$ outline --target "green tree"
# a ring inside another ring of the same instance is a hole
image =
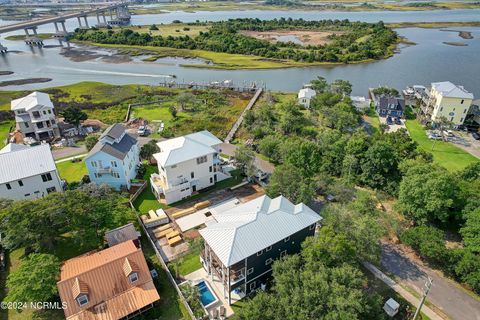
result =
[[[179,106],[181,111],[187,111],[185,110],[193,111],[196,103],[196,99],[194,94],[187,92],[186,93],[182,93],[177,96],[175,100],[176,102]]]
[[[88,151],[90,151],[95,145],[98,141],[99,139],[98,135],[88,135],[85,139],[85,145]]]
[[[51,254],[31,254],[22,261],[19,268],[11,272],[8,276],[6,286],[8,289],[8,293],[5,298],[5,301],[12,302],[18,301],[29,302],[38,302],[51,301],[53,297],[57,294],[57,288],[56,283],[58,280],[60,268],[60,260]]]
[[[169,109],[170,114],[171,114],[174,119],[177,119],[177,108],[176,110],[175,106],[170,106]]]
[[[480,253],[480,207],[475,210],[467,213],[465,223],[461,229],[460,228],[460,233],[463,237],[463,241],[466,247],[473,252]]]
[[[141,159],[149,160],[153,155],[154,154],[159,152],[160,150],[157,144],[156,140],[150,140],[150,141],[141,147],[140,152],[139,154]]]
[[[419,226],[410,228],[404,231],[400,236],[401,241],[415,249],[421,256],[434,262],[440,263],[444,263],[444,261],[447,256],[447,250],[445,246],[444,239],[445,237],[444,232],[437,228],[430,226]]]
[[[352,85],[349,81],[345,80],[337,79],[332,82],[330,86],[332,92],[343,95],[344,96],[348,96],[351,94],[352,90]]]
[[[159,30],[159,28],[154,24],[152,24],[149,28],[149,30],[154,31]]]
[[[64,117],[64,121],[73,125],[77,127],[77,129],[79,128],[80,124],[80,122],[85,120],[88,119],[88,115],[79,108],[74,106],[70,106],[65,109],[60,114]]]
[[[290,102],[283,105],[282,104],[282,108],[283,112],[281,116],[279,126],[283,133],[287,135],[290,134],[299,134],[306,122],[306,120],[303,114],[299,105],[293,102]]]
[[[407,218],[421,224],[430,221],[437,221],[446,222],[452,217],[458,219],[459,217],[455,216],[455,209],[458,199],[459,189],[454,176],[446,170],[437,166],[420,162],[408,161],[403,165],[405,174],[400,184],[400,188],[397,207]]]
[[[327,91],[329,87],[327,80],[323,77],[319,76],[315,79],[310,82],[312,86],[312,89],[316,91],[317,93],[321,93]]]
[[[253,150],[249,147],[243,145],[236,148],[234,156],[236,164],[242,172],[242,173],[248,177],[250,177],[254,176],[255,172],[255,167],[254,163],[255,159],[255,154]]]
[[[280,195],[284,196],[294,203],[298,203],[302,202],[306,204],[311,202],[315,194],[315,186],[312,180],[303,176],[302,174],[302,170],[291,164],[284,164],[276,167],[271,177],[267,190],[267,194],[271,197],[276,197]]]

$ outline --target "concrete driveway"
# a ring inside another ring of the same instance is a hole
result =
[[[388,127],[386,131],[387,132],[395,132],[400,129],[406,129],[405,122],[405,120],[400,118],[401,124],[392,124],[388,125],[386,121],[386,117],[379,117],[380,123],[383,124],[387,125]]]
[[[425,266],[421,266],[405,255],[398,246],[384,243],[382,247],[381,265],[383,270],[395,275],[398,281],[403,285],[409,286],[420,294],[423,287],[428,276],[433,279],[432,287],[427,299],[451,319],[458,320],[480,320],[480,301],[471,296],[456,284],[440,275],[436,272]]]

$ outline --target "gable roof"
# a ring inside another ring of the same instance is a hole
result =
[[[458,86],[449,81],[444,81],[446,82],[440,82],[432,83],[431,85],[436,91],[441,93],[444,97],[451,97],[468,99],[472,99],[474,98],[473,94],[465,90],[463,86]]]
[[[306,98],[311,98],[315,96],[316,96],[316,91],[312,89],[307,87],[308,88],[304,88],[300,90],[299,89],[298,97],[299,99]]]
[[[399,110],[404,110],[405,106],[405,100],[402,98],[394,98],[386,96],[381,96],[378,100],[378,106],[380,109]]]
[[[115,229],[109,231],[105,233],[105,238],[109,246],[110,247],[129,240],[136,240],[138,239],[138,235],[137,231],[134,226],[133,223],[130,223]]]
[[[51,152],[48,144],[31,147],[15,144],[10,144],[0,150],[0,184],[1,184],[53,171],[57,169]]]
[[[163,166],[170,166],[206,155],[217,152],[213,147],[223,142],[208,131],[202,131],[179,137],[159,142],[157,144],[161,151],[153,155],[157,162]]]
[[[131,149],[133,145],[137,145],[137,138],[127,132],[119,142],[115,142],[111,144],[107,142],[102,142],[101,138],[107,136],[115,140],[121,137],[125,129],[122,124],[117,124],[111,126],[104,132],[99,140],[95,145],[90,151],[86,158],[88,158],[101,151],[112,156],[121,160],[123,160]]]
[[[127,241],[115,246],[96,252],[92,252],[63,262],[60,273],[60,280],[57,285],[62,302],[66,302],[69,306],[64,310],[67,320],[78,319],[120,319],[160,299],[156,290],[147,265],[141,249],[137,248],[133,241]],[[89,300],[87,306],[81,307],[75,302],[75,295],[86,291]],[[138,272],[138,279],[133,285],[125,274],[125,268],[128,264],[128,269]]]
[[[24,97],[17,99],[11,101],[11,109],[12,111],[21,109],[25,109],[27,111],[39,105],[46,106],[53,108],[53,104],[50,99],[49,95],[45,93],[35,91],[28,95]]]
[[[295,205],[282,196],[272,199],[265,195],[258,198],[225,211],[216,215],[214,223],[208,223],[206,228],[198,231],[225,266],[230,266],[283,239],[321,220],[320,216],[303,203]]]

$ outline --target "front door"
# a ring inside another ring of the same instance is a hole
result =
[[[195,192],[196,192],[196,185],[193,185],[192,187],[192,191]]]

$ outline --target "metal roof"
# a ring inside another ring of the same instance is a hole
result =
[[[9,144],[0,151],[0,184],[1,184],[53,171],[56,171],[55,163],[49,145],[47,144],[31,147],[15,144]]]
[[[50,99],[49,95],[45,93],[35,91],[28,95],[24,97],[17,99],[11,101],[11,110],[25,109],[27,111],[39,105],[54,108],[53,104]]]
[[[134,223],[130,223],[115,229],[106,232],[105,234],[105,238],[109,246],[110,247],[129,240],[137,240],[138,238],[138,234],[133,224]]]
[[[316,91],[310,88],[304,88],[300,90],[299,89],[298,97],[299,99],[304,98],[311,98],[315,96],[316,95]]]
[[[272,199],[265,195],[263,196],[220,213],[215,216],[216,221],[208,223],[206,228],[198,231],[225,266],[230,266],[299,231],[321,220],[321,216],[303,203],[295,205],[282,196]]]
[[[444,81],[446,82],[439,82],[433,83],[431,84],[434,89],[439,92],[441,92],[444,97],[453,97],[457,98],[474,99],[474,95],[466,90],[465,90],[463,86],[458,86],[449,81]]]
[[[199,132],[159,142],[157,144],[160,149],[160,152],[153,155],[157,162],[164,166],[169,166],[217,152],[213,147],[222,143],[220,140],[208,131],[204,130]]]

